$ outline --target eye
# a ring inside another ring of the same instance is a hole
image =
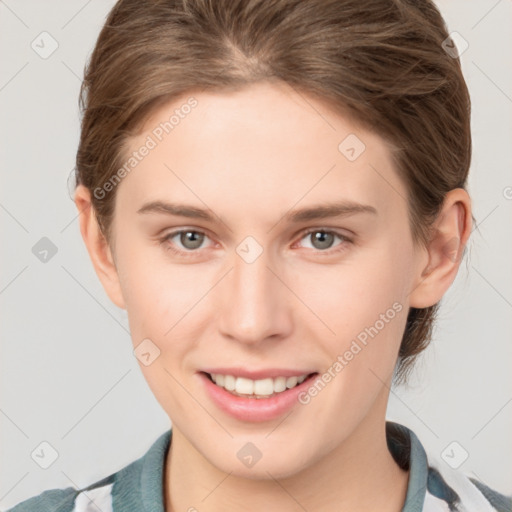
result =
[[[201,252],[198,249],[202,248],[203,243],[208,237],[204,232],[193,229],[180,229],[172,232],[164,236],[159,242],[165,246],[165,250],[168,250],[180,256],[187,257],[193,257]],[[345,249],[347,243],[353,242],[343,234],[331,230],[315,228],[309,230],[303,234],[300,240],[306,239],[309,237],[312,241],[311,248],[317,251],[329,254],[333,252],[341,251]],[[331,251],[329,251],[337,237],[341,242]]]
[[[160,243],[165,245],[166,249],[181,255],[188,256],[190,252],[198,252],[195,250],[199,249],[207,236],[204,232],[192,229],[181,229],[168,234],[160,240]],[[179,243],[184,249],[174,247]],[[177,241],[171,241],[176,238]]]
[[[337,246],[341,246],[341,250],[345,247],[346,243],[350,243],[352,241],[345,236],[337,232],[324,229],[312,229],[306,232],[301,239],[302,240],[310,238],[312,241],[312,248],[318,250],[322,252],[327,252],[326,250],[331,248],[335,239],[337,238],[341,240],[341,243]]]

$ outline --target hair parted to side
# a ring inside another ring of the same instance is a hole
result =
[[[349,116],[359,125],[376,133],[390,144],[397,172],[408,189],[409,220],[414,243],[426,244],[447,192],[455,188],[465,188],[471,158],[470,99],[458,58],[453,58],[444,51],[442,44],[449,35],[443,18],[431,0],[119,0],[109,14],[85,70],[80,96],[80,106],[83,114],[76,163],[76,183],[85,185],[91,192],[93,209],[106,241],[111,244],[114,234],[111,229],[117,187],[99,200],[92,192],[106,183],[124,164],[124,150],[129,137],[140,132],[145,121],[159,106],[187,93],[202,90],[233,91],[259,81],[283,81],[298,91],[326,101],[333,110]],[[393,379],[395,384],[406,383],[416,357],[429,345],[438,304],[422,309],[410,308]]]

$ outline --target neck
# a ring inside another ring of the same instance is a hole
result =
[[[355,510],[366,512],[378,510],[382,512],[400,512],[404,504],[408,485],[408,473],[398,466],[388,449],[385,431],[386,399],[354,428],[350,436],[319,460],[287,478],[250,479],[223,472],[214,466],[193,447],[178,429],[173,427],[171,446],[167,455],[165,473],[165,512],[175,512],[181,510],[199,510],[203,512],[234,511],[242,510],[250,512],[259,510],[286,512],[302,510],[314,510],[320,512],[347,512]]]

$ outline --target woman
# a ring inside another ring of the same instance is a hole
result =
[[[162,435],[142,458],[84,489],[53,489],[17,505],[12,511],[38,510],[83,511],[96,507],[103,511],[257,511],[511,511],[512,499],[428,456],[412,430],[384,418],[391,384],[404,384],[416,358],[428,345],[439,301],[455,279],[472,228],[471,203],[466,188],[471,155],[470,99],[453,46],[438,10],[431,2],[336,0],[215,0],[149,1],[121,0],[113,8],[99,37],[84,78],[82,94],[84,113],[77,163],[76,205],[80,213],[81,232],[95,269],[111,301],[127,310],[134,349],[148,384],[172,422],[172,429]]]

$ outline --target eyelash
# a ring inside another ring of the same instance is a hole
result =
[[[199,251],[199,249],[186,251],[177,249],[170,244],[166,244],[169,240],[182,233],[191,232],[203,235],[208,236],[205,232],[194,229],[181,229],[172,232],[160,239],[160,244],[165,245],[164,249],[185,258],[195,257]],[[342,242],[353,243],[353,241],[344,235],[336,231],[323,228],[311,228],[301,233],[300,241],[312,233],[321,232],[325,234],[331,234],[341,239],[341,242],[338,249],[315,250],[315,252],[326,255],[326,256],[341,252],[346,249],[346,244]]]

